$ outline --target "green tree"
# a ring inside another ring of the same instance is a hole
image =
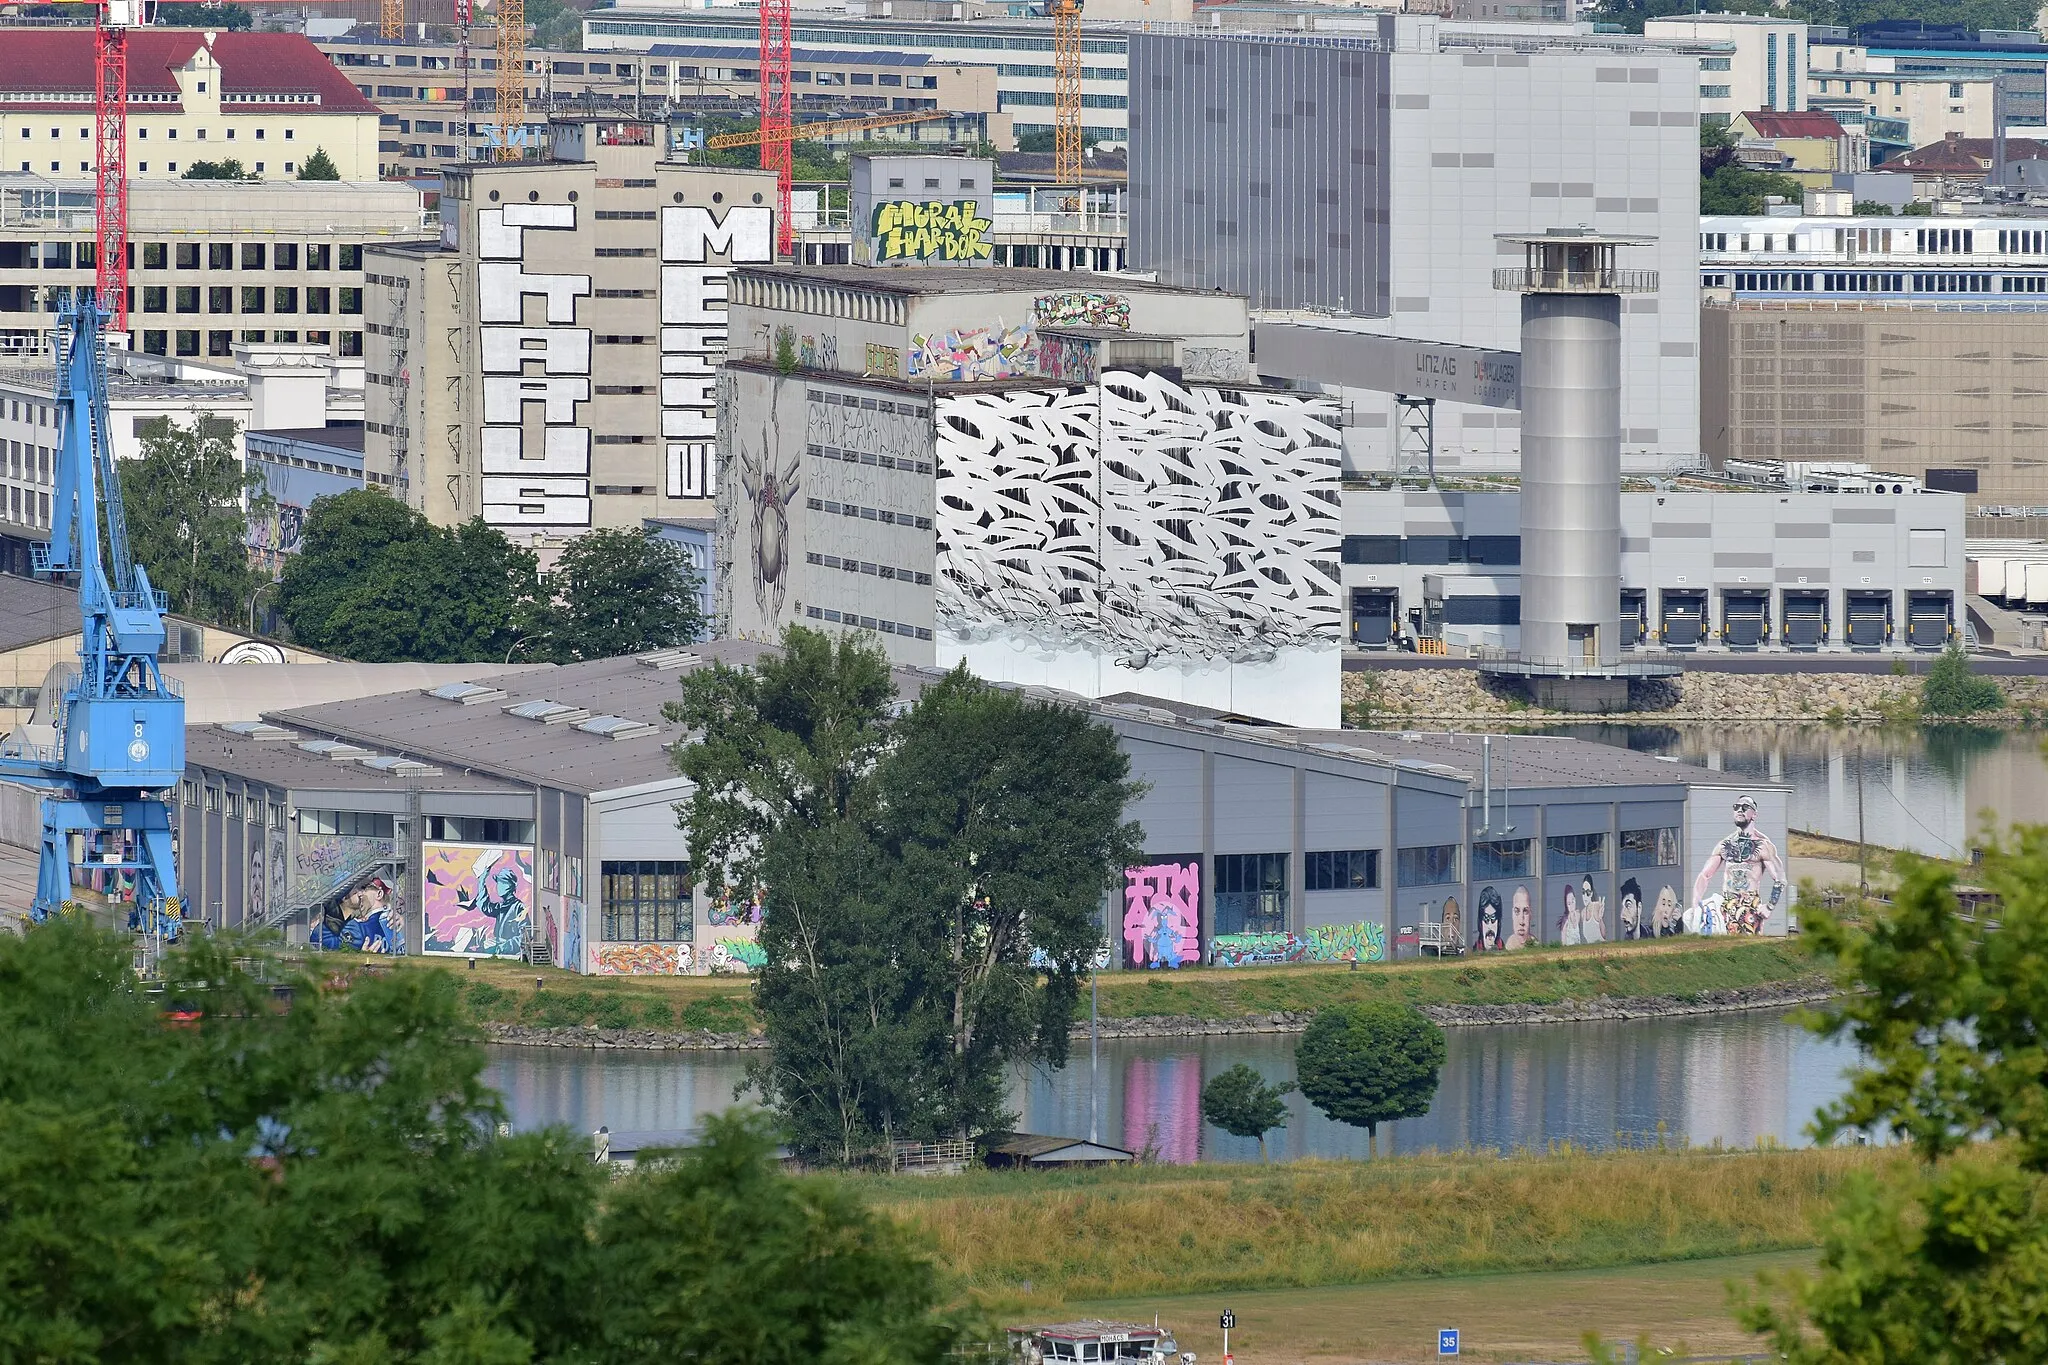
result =
[[[1855,216],[1896,216],[1893,206],[1877,201],[1864,200],[1855,202],[1853,206],[1853,212]]]
[[[561,662],[614,657],[689,643],[703,635],[706,623],[699,599],[700,579],[684,547],[647,531],[596,529],[575,537],[541,581],[541,606],[533,619],[545,638],[545,654]]]
[[[1843,1099],[1823,1111],[1812,1132],[1823,1143],[1851,1134],[1903,1140],[1915,1160],[1850,1179],[1824,1229],[1819,1274],[1766,1281],[1773,1293],[1746,1306],[1744,1325],[1769,1334],[1792,1365],[1966,1365],[2048,1357],[2048,1041],[2048,827],[2021,828],[1987,853],[1969,879],[1999,896],[1996,928],[1961,919],[1951,868],[1907,855],[1898,858],[1899,886],[1890,907],[1864,908],[1868,926],[1859,928],[1814,905],[1803,910],[1804,939],[1832,963],[1842,994],[1813,1021],[1818,1033],[1855,1042],[1862,1060]]]
[[[1378,1123],[1426,1114],[1433,1099],[1447,1050],[1443,1030],[1412,1006],[1387,1003],[1357,1003],[1322,1010],[1310,1024],[1297,1047],[1297,1073],[1302,1094],[1332,1119],[1368,1129],[1370,1149],[1375,1155]]]
[[[300,164],[297,179],[301,181],[339,181],[341,177],[331,157],[324,151],[324,147],[316,146],[314,152]]]
[[[2001,709],[2006,701],[2004,690],[1994,680],[1974,674],[1969,658],[1960,642],[1952,642],[1931,667],[1922,684],[1921,710],[1925,714],[1944,717],[1962,717]]]
[[[1912,217],[1932,217],[1934,212],[1934,206],[1931,201],[1921,200],[1913,200],[1905,205],[1900,211],[1901,216]]]
[[[1765,196],[1777,196],[1794,205],[1803,204],[1804,187],[1790,176],[1747,170],[1731,163],[1724,165],[1701,180],[1701,213],[1705,215],[1728,216],[1755,216],[1765,212]]]
[[[310,647],[365,661],[406,660],[456,662],[504,659],[528,634],[539,591],[536,557],[478,519],[454,529],[440,527],[379,491],[366,489],[315,500],[306,517],[302,552],[287,563],[279,587],[278,609],[296,639]]]
[[[253,28],[253,15],[249,9],[239,4],[192,3],[188,0],[166,0],[156,6],[155,21],[159,26],[241,31]]]
[[[893,882],[908,926],[900,952],[913,956],[925,1008],[939,1012],[947,1049],[918,1087],[928,1100],[919,1120],[937,1132],[967,1135],[1011,1122],[1004,1109],[1009,1069],[1023,1062],[1062,1067],[1082,984],[1103,941],[1100,911],[1103,893],[1142,855],[1142,830],[1122,813],[1143,787],[1128,781],[1129,764],[1113,733],[1078,708],[1040,703],[974,678],[961,666],[927,689],[894,728],[892,746],[876,772],[878,823],[896,872]]]
[[[246,180],[250,178],[240,160],[231,158],[218,161],[196,161],[188,165],[181,178],[188,180]]]
[[[1109,732],[1073,709],[1042,706],[957,672],[934,684],[892,724],[894,690],[886,661],[872,645],[791,627],[782,650],[749,672],[718,668],[695,670],[666,715],[703,736],[676,757],[695,790],[678,814],[712,894],[746,896],[763,887],[765,967],[755,975],[755,997],[771,1045],[755,1076],[805,1154],[855,1161],[896,1137],[970,1133],[1003,1124],[1006,1068],[1023,1060],[1062,1064],[1082,978],[1102,941],[1097,909],[1111,873],[1136,857],[1138,830],[1122,820],[1128,764]]]
[[[249,628],[253,599],[269,580],[250,564],[247,548],[250,506],[262,514],[269,500],[260,475],[251,472],[236,453],[234,422],[197,416],[189,429],[162,417],[144,423],[140,432],[141,458],[118,463],[131,552],[178,613],[237,628]]]
[[[372,1361],[448,1365],[559,1361],[609,1365],[724,1359],[772,1364],[939,1365],[960,1342],[960,1324],[938,1313],[939,1288],[932,1264],[843,1185],[782,1175],[760,1117],[718,1117],[670,1169],[604,1185],[584,1140],[558,1129],[501,1137],[502,1103],[481,1081],[484,1063],[452,978],[402,970],[338,984],[293,976],[281,961],[252,972],[247,946],[202,941],[167,960],[165,999],[198,1012],[196,1024],[170,1027],[128,971],[131,944],[68,917],[0,944],[0,1360],[131,1365]]]
[[[1267,1156],[1265,1135],[1269,1130],[1285,1126],[1287,1118],[1285,1096],[1297,1088],[1293,1082],[1271,1086],[1248,1064],[1239,1063],[1210,1079],[1201,1092],[1201,1109],[1205,1121],[1235,1136],[1257,1138],[1262,1163]]]

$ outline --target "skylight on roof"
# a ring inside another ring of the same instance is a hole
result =
[[[263,739],[287,738],[292,732],[282,727],[262,721],[235,721],[222,724],[218,727],[224,731],[248,738]]]
[[[358,760],[362,766],[391,775],[411,777],[439,776],[441,772],[440,768],[416,760],[390,755],[369,755]]]
[[[470,682],[453,682],[429,689],[427,695],[465,705],[470,705],[502,698],[507,694],[501,689]]]
[[[361,747],[330,739],[315,739],[300,742],[297,746],[303,751],[316,756],[340,760],[356,758],[369,752]]]
[[[523,719],[536,720],[546,724],[559,724],[583,719],[590,714],[587,709],[545,699],[533,699],[504,708],[506,713]]]
[[[658,733],[658,726],[609,714],[590,717],[574,724],[578,730],[612,739],[628,739]]]

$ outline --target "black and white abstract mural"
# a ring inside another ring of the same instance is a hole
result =
[[[1340,416],[1334,401],[1317,395],[1183,384],[1165,374],[1110,372],[1097,385],[941,395],[937,401],[937,616],[941,665],[963,659],[984,675],[1045,683],[1090,695],[1138,692],[1308,725],[1336,725],[1341,628]]]

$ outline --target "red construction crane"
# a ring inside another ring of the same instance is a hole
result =
[[[761,122],[760,167],[777,172],[776,226],[778,255],[791,255],[793,248],[793,226],[791,208],[792,159],[791,46],[791,0],[760,0],[760,92]]]
[[[148,25],[154,0],[53,0],[57,3],[87,3],[94,8],[95,58],[95,143],[96,295],[109,316],[110,330],[119,333],[127,329],[128,218],[126,117],[128,101],[127,34],[131,28]]]

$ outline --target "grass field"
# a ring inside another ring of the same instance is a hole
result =
[[[1753,1284],[1757,1273],[1812,1269],[1815,1252],[1798,1251],[1585,1271],[1548,1271],[1221,1295],[1147,1297],[1071,1305],[1078,1314],[1165,1324],[1175,1329],[1181,1348],[1214,1365],[1223,1358],[1218,1312],[1227,1306],[1236,1316],[1231,1352],[1242,1365],[1348,1365],[1352,1362],[1435,1362],[1438,1328],[1460,1331],[1461,1357],[1487,1362],[1584,1359],[1583,1335],[1591,1329],[1610,1342],[1643,1340],[1678,1355],[1756,1352],[1760,1343],[1737,1326],[1729,1307],[1730,1284]]]
[[[1224,1020],[1277,1011],[1303,1012],[1355,1000],[1391,1000],[1417,1004],[1547,1004],[1586,999],[1667,996],[1690,999],[1704,992],[1781,983],[1818,976],[1796,940],[1702,940],[1535,950],[1442,962],[1424,960],[1359,967],[1184,968],[1174,973],[1104,972],[1100,979],[1101,1011],[1106,1018],[1180,1016]],[[456,976],[470,1010],[481,1020],[555,1027],[594,1024],[606,1027],[749,1032],[759,1027],[745,977],[583,977],[558,969],[481,960],[472,971],[462,958],[397,958],[406,969],[447,970]]]
[[[1299,1162],[1269,1167],[1151,1167],[1059,1174],[986,1172],[951,1178],[869,1178],[861,1188],[877,1206],[926,1235],[964,1291],[998,1312],[1045,1313],[1096,1300],[1358,1284],[1389,1280],[1555,1269],[1590,1269],[1801,1249],[1816,1245],[1816,1223],[1851,1172],[1880,1168],[1897,1155],[1871,1148],[1734,1152],[1720,1150],[1431,1154],[1373,1163]]]

